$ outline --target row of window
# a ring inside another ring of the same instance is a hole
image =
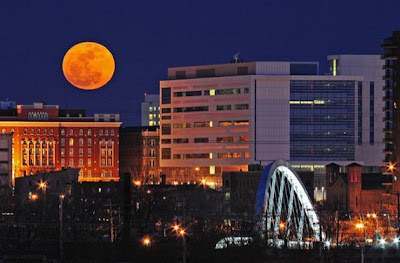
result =
[[[84,140],[83,138],[79,138],[78,141],[78,145],[80,146],[84,146]],[[74,139],[72,138],[71,137],[68,141],[68,145],[70,146],[74,146]],[[108,139],[107,141],[107,145],[108,147],[112,147],[113,140],[112,139]],[[89,138],[87,140],[87,146],[92,146],[92,140],[93,139]],[[104,147],[106,146],[106,140],[103,138],[101,141],[101,146]],[[61,138],[60,142],[61,146],[65,146],[65,138]]]
[[[237,136],[239,137],[231,136],[225,136],[223,137],[216,137],[215,139],[211,139],[207,137],[203,138],[194,138],[193,142],[196,143],[223,143],[242,142],[249,142],[250,140],[249,136]],[[177,138],[173,139],[162,139],[162,144],[171,144],[171,142],[175,144],[188,143],[189,143],[189,139],[187,138]]]
[[[110,131],[107,129],[106,128],[103,132],[103,129],[99,129],[98,134],[101,136],[105,135],[106,136],[111,135],[111,136],[115,135],[115,133],[114,129],[111,129]],[[87,129],[86,134],[87,135],[91,136],[92,134],[92,129]],[[69,135],[74,135],[74,129],[69,129]],[[83,129],[79,129],[79,135],[84,135],[84,131]],[[65,129],[61,129],[61,135],[65,135],[66,133]]]
[[[183,154],[173,154],[173,159],[213,159],[213,154],[211,153],[187,153]],[[217,153],[217,158],[220,159],[229,159],[246,158],[250,158],[250,156],[249,152],[225,152],[223,153]],[[163,159],[171,159],[171,153],[169,148],[163,148],[163,153],[161,157]],[[169,151],[164,151],[164,150],[168,150]]]
[[[112,177],[113,173],[112,174],[112,170],[107,170],[109,171],[103,170],[102,170],[100,174],[100,177]],[[92,177],[93,175],[92,176],[92,172],[89,168],[86,172],[86,173],[85,175],[83,170],[80,171],[79,175],[82,177]],[[101,188],[99,188],[99,191],[101,191]]]
[[[218,89],[213,89],[201,91],[202,90],[192,91],[173,92],[173,97],[183,97],[198,96],[202,96],[202,95],[206,96],[227,95],[241,94],[242,93],[242,89],[244,94],[248,94],[250,90],[248,87],[244,87],[246,88],[230,88]],[[164,104],[170,104],[171,102],[171,88],[169,87],[165,87],[167,88],[162,88],[161,93],[161,103]]]
[[[42,134],[41,129],[37,129],[36,131],[36,135],[42,135],[40,134],[47,135],[53,135],[54,133],[53,129],[49,129],[49,133],[48,134],[47,129],[43,129],[43,133]],[[30,135],[35,135],[35,131],[34,129],[30,129]],[[28,135],[28,129],[24,129],[23,133],[24,135]],[[14,129],[11,129],[11,133],[15,132],[14,131]],[[5,130],[4,128],[3,130]]]
[[[100,166],[103,167],[111,167],[113,166],[111,158],[101,158],[101,161]],[[68,166],[70,167],[74,167],[74,160],[75,159],[71,158],[69,159],[68,160]],[[84,163],[84,159],[82,158],[81,157],[78,161],[78,166],[80,167],[85,165]],[[89,167],[91,167],[92,163],[91,157],[87,159],[87,164],[85,164]],[[61,166],[64,167],[66,166],[66,161],[63,157],[61,160]]]

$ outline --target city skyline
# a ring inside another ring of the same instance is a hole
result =
[[[227,6],[222,3],[213,3],[210,10],[211,2],[204,2],[200,5],[186,3],[176,4],[157,3],[159,8],[154,9],[151,3],[110,3],[103,1],[95,6],[86,1],[77,8],[71,3],[62,5],[51,3],[32,4],[28,2],[4,3],[0,17],[4,39],[2,43],[0,74],[4,84],[2,99],[16,100],[18,104],[27,104],[38,101],[74,108],[86,108],[90,113],[99,112],[120,113],[124,126],[140,124],[140,105],[144,93],[158,93],[159,80],[167,79],[167,67],[209,64],[221,64],[229,62],[235,53],[240,52],[240,57],[248,61],[319,61],[321,66],[321,73],[328,72],[326,56],[330,54],[380,54],[381,40],[397,28],[395,11],[400,5],[397,1],[387,1],[380,5],[356,1],[349,3],[342,1],[327,4],[318,2],[300,3],[293,1],[262,3],[255,1],[243,3],[236,1]],[[108,47],[115,56],[116,70],[114,78],[103,89],[93,92],[81,91],[71,86],[65,79],[61,71],[62,58],[70,46],[83,41],[96,41]],[[248,19],[248,14],[253,14],[252,19]]]

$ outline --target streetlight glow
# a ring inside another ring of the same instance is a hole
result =
[[[184,236],[186,235],[186,231],[183,229],[182,228],[179,232],[179,235]]]
[[[149,246],[151,245],[151,241],[150,237],[147,236],[142,239],[142,243],[143,245],[148,247]]]
[[[362,223],[358,223],[354,226],[358,229],[363,229],[364,228],[364,224]]]

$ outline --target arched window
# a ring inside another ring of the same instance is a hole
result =
[[[2,134],[5,134],[6,133],[6,129],[3,128],[2,130]]]
[[[74,134],[74,130],[72,129],[69,130],[69,135],[73,135]]]
[[[24,129],[24,130],[23,134],[26,135],[27,135],[27,129]]]
[[[30,131],[30,135],[34,135],[34,129],[31,129]]]
[[[108,129],[106,129],[105,132],[105,136],[108,136],[109,134]]]
[[[112,128],[110,132],[111,136],[114,136],[115,133],[113,129]]]
[[[39,135],[40,135],[41,131],[40,133],[40,129],[37,129],[37,130],[36,134]]]
[[[82,138],[80,138],[79,141],[79,146],[83,146],[84,142]]]
[[[69,141],[69,146],[73,146],[74,145],[74,141],[73,138],[70,138]]]
[[[92,145],[92,141],[91,138],[88,138],[87,141],[87,145],[90,146]]]
[[[83,129],[80,129],[79,131],[79,135],[83,135]]]
[[[61,135],[65,135],[65,130],[63,129],[61,129]]]
[[[87,130],[87,135],[92,135],[92,130],[90,129]]]
[[[108,147],[111,147],[112,145],[112,140],[110,139],[108,139]]]
[[[47,133],[47,129],[44,129],[43,131],[43,135],[46,135]]]
[[[101,135],[103,135],[103,130],[101,128],[99,131],[99,135],[103,136]]]
[[[53,129],[50,129],[49,133],[51,134],[49,135],[53,135]]]

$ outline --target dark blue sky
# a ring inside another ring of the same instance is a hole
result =
[[[37,1],[6,0],[0,2],[0,99],[16,100],[20,104],[42,101],[72,108],[85,108],[90,112],[120,112],[125,125],[140,125],[140,104],[144,93],[158,93],[158,81],[166,78],[168,67],[175,66],[222,63],[228,62],[238,50],[244,60],[311,60],[321,62],[321,72],[327,71],[326,55],[338,53],[379,53],[381,40],[391,34],[391,30],[400,30],[400,0],[373,1],[365,0],[275,0],[252,1],[248,0],[156,1],[119,0]],[[64,78],[61,69],[63,55],[73,45],[83,41],[96,41],[109,48],[116,60],[116,71],[112,80],[104,88],[94,91],[82,91],[71,86]]]

